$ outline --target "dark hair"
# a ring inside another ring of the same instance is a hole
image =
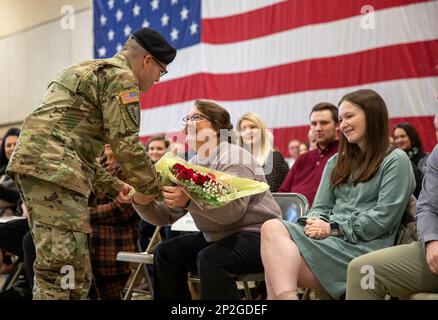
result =
[[[16,128],[10,128],[5,134],[2,141],[1,145],[0,154],[0,175],[4,174],[9,161],[9,159],[7,159],[6,154],[5,148],[6,140],[9,136],[15,136],[19,137],[20,133],[20,129]]]
[[[309,119],[313,112],[319,111],[323,111],[327,110],[330,111],[332,118],[333,119],[335,124],[338,124],[339,121],[338,116],[338,108],[334,105],[328,102],[323,102],[316,104],[312,109],[310,115],[309,114]]]
[[[399,128],[404,130],[409,138],[411,143],[412,148],[417,147],[423,153],[423,149],[421,141],[419,136],[416,130],[410,123],[404,122],[403,123],[399,123],[394,126],[393,131],[393,137],[394,135],[395,129]]]
[[[343,134],[340,135],[340,142],[339,151],[336,164],[331,175],[331,183],[334,188],[343,183],[347,182],[350,176],[354,186],[361,182],[365,182],[371,179],[379,168],[387,153],[395,148],[389,145],[388,118],[388,114],[386,104],[380,95],[375,91],[368,89],[362,89],[346,94],[340,101],[338,107],[342,102],[347,101],[364,111],[366,129],[363,150],[356,144],[349,143]]]
[[[154,141],[163,141],[166,149],[169,148],[170,144],[169,140],[166,139],[165,136],[161,135],[154,135],[156,136],[152,136],[147,142],[145,146],[147,151],[148,151],[150,143]]]
[[[210,101],[200,100],[196,100],[195,103],[196,108],[209,120],[212,124],[213,129],[220,135],[222,129],[228,130],[229,133],[228,138],[228,142],[231,143],[232,141],[232,132],[233,126],[231,122],[230,115],[227,110],[215,103]]]

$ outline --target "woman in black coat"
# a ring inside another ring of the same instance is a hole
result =
[[[415,128],[410,124],[405,122],[403,123],[396,124],[393,130],[393,136],[396,147],[401,149],[405,151],[409,157],[411,161],[415,176],[416,184],[414,195],[417,199],[422,187],[422,182],[425,172],[427,159],[428,155],[423,150],[422,144],[418,134]]]
[[[15,184],[5,173],[8,163],[20,134],[20,130],[17,128],[11,128],[4,135],[0,150],[0,216],[11,215],[21,215],[21,202],[18,190]],[[10,261],[8,258],[4,259],[4,251],[1,249],[6,249],[11,252],[20,256],[21,250],[14,250],[14,248],[19,248],[21,249],[23,236],[29,230],[25,221],[12,222],[1,224],[0,237],[0,265],[0,273],[7,273],[11,267]]]

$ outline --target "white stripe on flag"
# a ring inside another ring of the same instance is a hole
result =
[[[203,0],[202,5],[202,18],[217,18],[240,14],[258,9],[272,5],[278,3],[286,1],[284,0]]]
[[[371,88],[381,94],[388,107],[390,117],[407,117],[431,115],[436,114],[436,98],[438,94],[438,77],[428,77],[430,78],[406,79],[383,82],[360,86],[348,87],[330,90],[319,90],[296,93],[251,100],[218,102],[230,112],[234,125],[238,118],[246,112],[255,112],[267,121],[268,128],[279,128],[304,125],[308,124],[308,118],[311,108],[318,102],[327,101],[336,105],[342,96],[347,93],[362,88]],[[182,119],[193,106],[193,100],[182,103],[142,110],[140,136],[147,136],[163,132],[174,132],[181,129]]]
[[[438,1],[400,7],[396,7],[375,12],[375,30],[363,30],[360,23],[363,16],[358,16],[322,24],[298,28],[264,37],[235,43],[218,45],[202,44],[179,50],[176,59],[168,68],[169,72],[161,81],[166,81],[199,73],[226,74],[257,70],[288,63],[317,58],[323,58],[358,52],[370,49],[399,44],[438,39],[438,20],[436,16],[438,12]],[[396,21],[400,23],[388,23],[388,21]]]

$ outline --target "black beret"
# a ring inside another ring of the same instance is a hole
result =
[[[156,31],[150,28],[145,27],[138,30],[133,33],[133,37],[138,43],[140,45],[157,59],[162,62],[166,64],[171,63],[174,59],[176,55],[176,49],[170,45],[162,35]]]

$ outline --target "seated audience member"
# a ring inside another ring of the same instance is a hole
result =
[[[253,156],[262,167],[265,173],[265,176],[271,192],[277,192],[287,174],[289,167],[281,153],[273,150],[273,138],[271,132],[267,129],[266,125],[259,116],[253,113],[245,113],[238,121],[236,130],[239,136],[238,140],[238,144],[252,154]]]
[[[153,164],[159,161],[165,153],[166,153],[170,146],[170,142],[162,135],[157,135],[150,138],[146,144],[146,149],[149,156]],[[153,234],[156,227],[152,225],[141,219],[140,222],[140,246],[142,251],[145,251],[148,245],[149,241]],[[168,237],[165,235],[171,236],[171,232],[169,227],[161,228],[161,236],[164,238]]]
[[[422,144],[418,134],[414,127],[408,123],[400,123],[395,126],[393,132],[394,142],[396,147],[401,149],[407,153],[410,159],[412,164],[416,182],[416,187],[414,193],[414,195],[417,199],[421,190],[422,181],[425,171],[427,159],[427,154],[423,150]]]
[[[18,281],[10,288],[0,294],[0,300],[32,300],[33,278],[34,274],[33,269],[33,263],[35,259],[35,250],[29,228],[27,217],[27,209],[26,211],[23,204],[21,210],[23,219],[12,220],[5,223],[0,223],[0,247],[2,247],[11,253],[19,257],[19,261],[23,262],[25,274],[25,281]]]
[[[1,203],[0,216],[5,215],[5,207],[10,207],[12,211],[9,215],[14,215],[15,212],[19,211],[21,215],[20,204],[20,196],[17,188],[13,180],[10,179],[5,173],[6,168],[8,164],[20,134],[20,130],[16,128],[12,128],[8,130],[3,138],[3,143],[0,150],[0,199]]]
[[[149,157],[154,164],[161,159],[161,158],[168,150],[170,146],[170,142],[162,135],[157,135],[152,137],[147,141],[146,148]]]
[[[20,260],[23,260],[22,242],[25,235],[29,230],[27,219],[19,219],[15,220],[12,220],[4,223],[0,223],[0,247],[4,252],[8,252],[19,257]],[[5,254],[0,252],[0,274],[4,274],[10,272],[13,266],[11,261],[5,261],[2,263],[1,256]]]
[[[260,253],[260,225],[268,219],[280,218],[281,212],[269,190],[264,193],[237,199],[220,208],[202,210],[183,192],[181,187],[164,186],[161,191],[165,201],[152,201],[151,197],[138,193],[133,195],[133,204],[142,218],[155,225],[164,225],[172,223],[190,211],[196,225],[201,232],[189,233],[160,243],[154,251],[154,276],[155,300],[170,299],[187,300],[191,298],[187,280],[187,273],[196,269],[201,281],[201,299],[239,299],[240,296],[233,275],[263,271]],[[190,162],[241,177],[266,182],[263,170],[255,159],[245,149],[230,143],[229,133],[232,129],[229,112],[213,102],[197,100],[194,107],[184,119],[184,128],[189,144],[198,153]]]
[[[308,143],[309,147],[308,151],[310,151],[314,150],[318,148],[317,143],[317,141],[314,135],[312,128],[310,128],[308,132]]]
[[[326,102],[322,102],[314,106],[310,114],[310,120],[312,133],[315,137],[317,145],[317,149],[310,151],[299,157],[294,165],[289,171],[283,183],[279,189],[279,192],[294,192],[303,194],[307,199],[311,206],[315,195],[325,166],[329,158],[333,156],[338,151],[339,143],[337,139],[338,131],[338,110],[336,106]]]
[[[128,279],[131,273],[130,265],[125,262],[116,261],[116,255],[118,251],[137,251],[136,242],[139,236],[139,218],[134,209],[130,203],[120,203],[101,191],[94,190],[90,199],[90,203],[89,212],[90,216],[91,232],[89,240],[90,253],[90,257],[97,298],[104,300],[112,300],[121,299],[122,290]],[[100,160],[101,166],[114,176],[124,181],[124,177],[121,169],[119,165],[116,161],[108,143],[105,147],[105,156]]]
[[[308,143],[304,142],[303,141],[300,145],[299,150],[299,155],[301,155],[309,151],[309,147]]]
[[[3,137],[3,142],[0,149],[0,216],[21,215],[21,201],[19,193],[14,181],[9,178],[5,173],[6,168],[20,134],[20,130],[17,128],[10,128]],[[0,225],[1,230],[0,241],[0,273],[8,273],[11,269],[13,267],[9,257],[5,257],[5,250],[10,252],[15,254],[15,249],[13,252],[9,251],[9,248],[21,247],[22,235],[16,230],[21,229],[22,222],[12,222]]]
[[[405,245],[401,245],[372,252],[354,259],[348,266],[347,287],[346,299],[384,299],[386,295],[397,297],[405,297],[418,292],[438,293],[438,146],[436,146],[427,161],[427,170],[423,182],[423,187],[418,199],[416,216],[417,224],[417,232],[419,240]],[[361,285],[362,279],[365,275],[362,270],[365,265],[373,266],[373,287]]]
[[[331,297],[338,299],[345,293],[348,264],[353,258],[378,249],[392,246],[404,211],[415,187],[413,174],[409,159],[405,152],[390,147],[388,136],[388,115],[385,103],[377,93],[371,90],[359,90],[345,95],[339,102],[339,116],[341,136],[339,152],[328,161],[312,208],[306,217],[299,218],[297,223],[279,220],[271,220],[262,225],[261,253],[264,266],[269,299],[297,299],[297,287],[326,290]]]
[[[293,140],[289,141],[288,146],[289,157],[285,159],[289,166],[290,169],[294,164],[296,160],[299,156],[299,147],[301,142],[297,139],[291,139]]]

